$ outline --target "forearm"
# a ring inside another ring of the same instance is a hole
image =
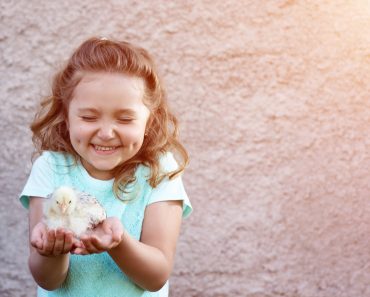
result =
[[[39,286],[47,290],[53,290],[58,288],[62,284],[66,277],[68,271],[69,263],[69,254],[63,254],[59,256],[49,257],[44,256],[40,255],[37,251],[33,250],[30,253],[28,264],[29,264],[29,268],[34,279]]]
[[[150,291],[157,291],[163,286],[169,277],[173,266],[160,249],[147,245],[133,238],[125,230],[121,243],[116,247],[108,251],[108,252],[112,258],[120,268],[131,280],[144,289]]]

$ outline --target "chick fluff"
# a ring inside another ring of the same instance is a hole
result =
[[[104,209],[100,204],[96,198],[86,193],[77,191],[72,188],[65,186],[63,186],[58,188],[52,193],[48,195],[44,203],[43,211],[45,224],[47,225],[49,229],[65,228],[71,230],[78,238],[83,233],[89,229],[93,229],[97,225],[106,219],[106,213]]]

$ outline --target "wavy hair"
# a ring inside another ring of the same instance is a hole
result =
[[[58,152],[63,152],[71,154],[77,163],[80,157],[74,149],[70,141],[69,132],[67,127],[68,109],[75,87],[79,84],[85,72],[101,72],[120,73],[135,76],[143,79],[145,83],[145,93],[143,101],[150,111],[143,143],[137,154],[116,168],[114,174],[115,179],[113,187],[114,193],[119,199],[124,200],[125,189],[127,185],[135,181],[135,171],[138,165],[142,164],[150,168],[150,175],[147,182],[154,188],[167,176],[171,179],[183,172],[188,162],[188,153],[178,139],[178,123],[176,118],[169,110],[164,89],[159,77],[153,60],[146,50],[124,41],[116,41],[92,37],[85,41],[77,48],[63,68],[55,75],[52,85],[51,95],[42,100],[40,107],[30,127],[33,133],[32,139],[36,149],[39,154],[47,150]],[[166,173],[160,171],[160,155],[168,151],[174,152],[179,165],[177,170]]]

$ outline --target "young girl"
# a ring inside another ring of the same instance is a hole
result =
[[[29,268],[38,286],[38,296],[110,296],[168,296],[168,280],[173,266],[175,250],[182,218],[190,214],[191,207],[180,177],[188,161],[187,152],[177,139],[177,120],[168,109],[164,91],[150,55],[143,49],[124,42],[118,42],[105,39],[91,38],[83,43],[73,54],[64,68],[54,77],[51,96],[42,102],[40,110],[31,126],[34,143],[40,155],[33,164],[31,173],[20,198],[23,205],[29,209],[30,245]],[[107,219],[91,231],[84,234],[78,239],[67,229],[48,230],[42,219],[42,205],[47,195],[63,184],[95,196],[107,211]]]

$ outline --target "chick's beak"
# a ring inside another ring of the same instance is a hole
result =
[[[60,204],[62,214],[65,214],[67,210],[68,206],[67,204],[63,202],[61,205]]]

